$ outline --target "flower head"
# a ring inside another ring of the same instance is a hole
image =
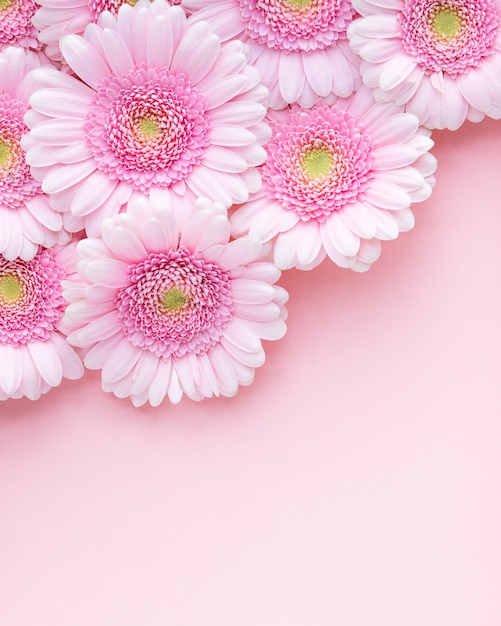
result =
[[[414,113],[427,128],[443,128],[456,129],[466,120],[479,121],[486,115],[496,118],[501,118],[501,34],[501,6],[498,0],[396,0],[383,9],[376,0],[354,0],[353,4],[362,17],[352,23],[348,30],[351,46],[362,58],[361,73],[365,84],[374,89],[378,101],[392,101],[405,105],[407,111]]]
[[[34,179],[25,158],[25,154],[20,142],[28,130],[24,121],[24,115],[29,107],[28,101],[30,92],[29,72],[40,65],[38,57],[34,53],[11,47],[0,53],[0,248],[0,252],[5,258],[13,260],[18,257],[28,261],[37,253],[39,245],[50,246],[67,241],[67,235],[62,231],[62,218],[53,212],[38,180]]]
[[[103,388],[120,397],[130,396],[135,406],[147,402],[158,406],[167,394],[171,401],[178,402],[184,394],[196,401],[214,395],[234,396],[239,386],[252,383],[255,368],[264,362],[261,339],[279,339],[284,333],[286,291],[274,284],[281,273],[270,263],[262,262],[262,245],[247,238],[229,241],[230,227],[224,206],[204,200],[197,200],[187,225],[181,228],[170,209],[154,207],[138,193],[130,200],[127,212],[103,223],[102,239],[84,239],[78,246],[81,262],[77,265],[82,279],[71,285],[66,321],[74,329],[68,340],[86,351],[85,364],[91,369],[102,369]]]
[[[225,40],[235,38],[245,41],[249,46],[249,61],[259,69],[264,83],[270,89],[270,107],[279,109],[297,101],[303,106],[312,106],[320,97],[331,99],[336,95],[344,97],[350,96],[359,84],[358,58],[350,52],[346,36],[346,30],[354,15],[350,0],[219,0],[212,2],[205,0],[182,0],[182,6],[193,13],[191,20],[206,20],[212,23],[216,32]]]
[[[63,377],[75,379],[83,375],[83,366],[80,359],[66,341],[62,323],[65,304],[62,294],[62,281],[74,274],[76,257],[74,248],[71,244],[64,248],[57,246],[52,249],[39,250],[33,259],[26,261],[21,259],[9,260],[0,255],[0,360],[2,364],[0,371],[0,399],[27,397],[35,400],[51,388],[60,384]]]
[[[30,100],[34,112],[25,118],[31,131],[24,140],[28,161],[36,178],[42,181],[42,189],[50,195],[52,206],[61,213],[72,212],[66,225],[73,231],[85,226],[89,234],[97,235],[103,218],[116,214],[135,191],[140,191],[172,207],[178,215],[187,214],[195,195],[202,195],[227,206],[245,200],[261,183],[255,167],[266,159],[262,144],[269,138],[269,127],[263,122],[267,92],[260,84],[257,72],[246,63],[243,44],[236,42],[222,44],[207,23],[190,24],[181,8],[169,6],[164,0],[141,0],[135,6],[123,5],[115,17],[110,13],[103,13],[97,23],[89,25],[83,36],[69,35],[62,38],[61,46],[66,60],[78,78],[68,76],[54,69],[42,68],[33,73],[33,80],[39,88]]]
[[[268,145],[268,161],[262,166],[263,188],[232,214],[233,232],[238,235],[247,232],[266,241],[274,241],[274,261],[282,269],[292,268],[310,269],[320,263],[327,254],[338,265],[360,271],[367,270],[380,253],[380,239],[394,239],[400,231],[412,229],[414,220],[409,204],[428,198],[431,192],[436,161],[428,152],[433,144],[427,131],[420,129],[416,118],[395,105],[374,103],[369,89],[361,88],[351,99],[337,101],[334,105],[319,104],[309,109],[294,106],[290,110],[271,113],[272,137]]]

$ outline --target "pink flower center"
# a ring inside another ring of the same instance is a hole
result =
[[[23,118],[26,108],[24,104],[11,98],[6,94],[1,94],[0,99],[0,203],[7,208],[16,209],[26,200],[40,191],[40,183],[32,178],[29,167],[25,160],[25,154],[20,144],[21,137],[29,130],[24,123]]]
[[[65,272],[51,250],[43,250],[36,255],[34,259],[28,262],[19,259],[9,261],[0,256],[0,344],[19,345],[34,341],[43,341],[48,339],[51,332],[55,330],[64,310],[65,303],[62,294],[61,282],[65,276]]]
[[[86,125],[86,140],[93,152],[99,169],[108,173],[111,178],[131,183],[135,189],[145,192],[153,185],[167,187],[187,177],[192,168],[201,161],[205,148],[208,144],[209,117],[206,112],[207,106],[205,99],[182,75],[173,75],[166,69],[148,68],[142,64],[121,77],[109,76],[98,89],[88,115]]]
[[[483,59],[493,53],[499,22],[499,14],[495,0],[406,0],[404,7],[399,15],[401,36],[405,51],[416,59],[419,64],[429,73],[441,70],[453,76],[467,71],[472,67],[478,66]]]
[[[272,138],[268,146],[268,159],[263,167],[262,172],[268,195],[289,210],[293,210],[305,221],[312,219],[322,222],[335,210],[339,210],[346,204],[363,198],[363,194],[372,175],[372,146],[370,140],[357,125],[354,119],[350,114],[335,107],[320,105],[311,109],[293,108],[285,123],[275,125]]]
[[[201,255],[192,254],[184,247],[164,253],[153,253],[144,261],[129,267],[130,285],[120,290],[117,296],[118,317],[121,321],[124,333],[133,344],[163,357],[181,357],[188,353],[197,354],[205,353],[217,343],[226,325],[231,318],[232,304],[229,275],[215,264],[206,262]]]
[[[269,47],[290,51],[302,50],[307,51],[324,48],[335,43],[339,37],[345,38],[346,28],[355,13],[348,0],[240,0],[241,17],[244,23],[247,35],[258,42]]]
[[[31,20],[38,7],[33,0],[0,0],[0,48],[2,49],[7,46],[12,45],[23,45],[27,38],[33,37],[34,31]]]

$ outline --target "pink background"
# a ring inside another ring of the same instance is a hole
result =
[[[0,625],[5,626],[495,626],[501,625],[501,140],[501,122],[486,121],[454,132],[435,133],[439,183],[431,200],[415,207],[416,229],[384,245],[382,258],[367,275],[357,275],[325,263],[312,273],[286,272],[281,282],[290,291],[289,332],[284,340],[267,346],[267,364],[257,372],[255,385],[242,389],[236,398],[140,409],[101,392],[98,373],[88,373],[82,382],[64,384],[36,403],[9,400],[0,406]]]

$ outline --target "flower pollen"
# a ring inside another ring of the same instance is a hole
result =
[[[12,154],[11,146],[5,141],[0,140],[0,167],[7,168],[11,159],[11,152]]]
[[[171,288],[166,291],[161,298],[161,305],[166,313],[176,312],[185,307],[187,302],[187,298],[185,294],[181,289],[175,288]]]
[[[23,293],[23,287],[22,282],[19,277],[12,273],[7,273],[0,277],[0,297],[3,301],[12,302],[18,301],[21,297]]]
[[[3,11],[7,9],[13,4],[15,0],[0,0],[0,11]]]
[[[138,127],[141,134],[145,137],[149,138],[154,137],[158,135],[160,131],[159,125],[152,119],[148,118],[143,118],[139,120]]]
[[[331,171],[333,160],[332,156],[327,148],[315,148],[306,152],[302,160],[302,165],[308,177],[313,179],[325,176]]]
[[[456,11],[449,8],[443,8],[438,10],[433,20],[433,28],[438,36],[446,38],[452,37],[458,34],[461,26],[461,21]]]

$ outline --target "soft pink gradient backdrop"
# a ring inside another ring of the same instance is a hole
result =
[[[290,290],[289,331],[284,341],[267,345],[268,360],[251,387],[242,389],[236,398],[140,409],[101,392],[98,373],[88,373],[82,382],[64,384],[36,403],[13,400],[0,405],[0,625],[7,626],[495,626],[501,625],[501,122],[486,121],[454,132],[435,133],[439,172],[433,199],[416,207],[416,230],[384,245],[382,258],[367,275],[357,275],[326,263],[310,273],[286,272],[281,283]]]

